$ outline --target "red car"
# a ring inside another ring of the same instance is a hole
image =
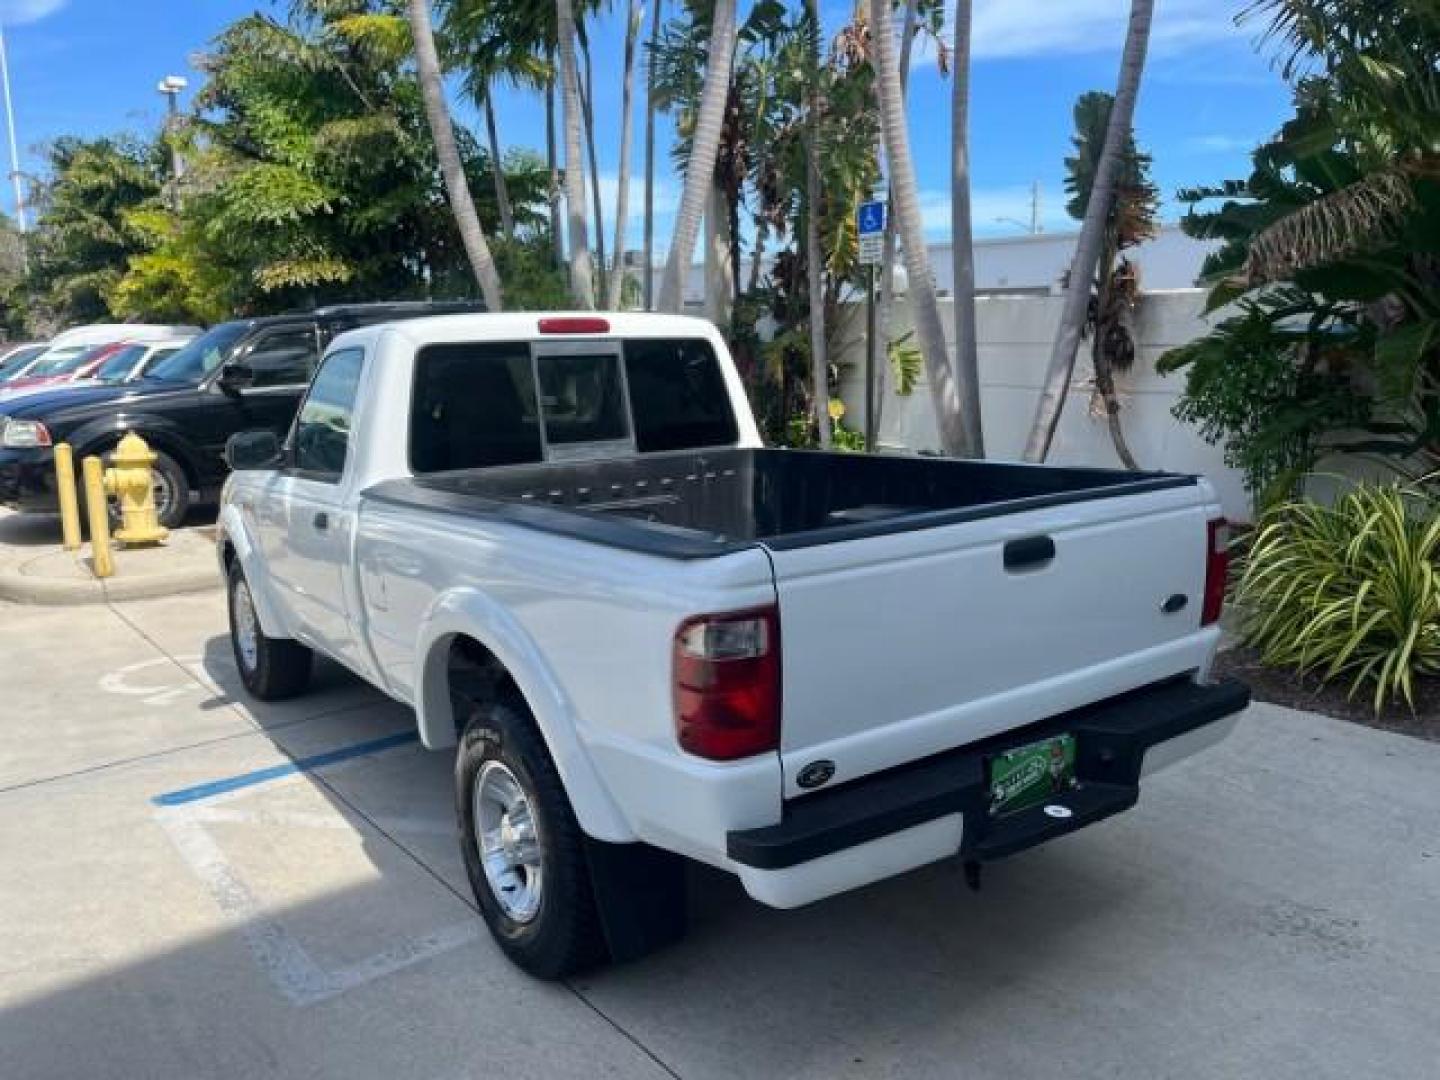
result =
[[[8,392],[25,390],[90,378],[108,358],[125,347],[124,341],[91,346],[74,353],[57,355],[42,361],[30,369],[24,376],[7,381],[3,389]]]

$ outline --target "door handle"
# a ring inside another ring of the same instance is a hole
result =
[[[319,512],[315,514],[312,523],[314,528],[318,531],[326,531],[329,526],[329,521],[328,514],[324,512]]]
[[[1007,571],[1015,571],[1039,568],[1054,560],[1056,550],[1053,538],[1042,535],[1007,542],[1004,547],[1004,565]]]

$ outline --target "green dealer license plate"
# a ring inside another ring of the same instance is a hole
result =
[[[1075,736],[1064,734],[1002,752],[990,758],[989,771],[990,813],[1001,815],[1032,807],[1071,787],[1074,783],[1075,761]]]

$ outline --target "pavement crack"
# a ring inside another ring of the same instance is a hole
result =
[[[575,997],[615,1031],[634,1046],[668,1076],[678,1080],[683,1080],[682,1076],[630,1031],[606,1013],[595,1003],[586,996],[583,991],[570,980],[561,980]]]

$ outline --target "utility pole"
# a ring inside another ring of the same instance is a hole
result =
[[[7,56],[2,28],[0,28],[0,81],[3,85],[3,92],[8,134],[8,140],[11,168],[10,173],[15,193],[15,216],[20,238],[20,246],[22,269],[28,275],[28,261],[27,222],[22,175],[18,155],[17,140]]]
[[[184,165],[177,143],[177,134],[179,119],[178,95],[188,86],[188,81],[182,76],[168,75],[161,80],[157,86],[157,91],[167,98],[167,114],[165,124],[165,131],[169,145],[171,161],[171,199],[172,209],[178,211],[180,207],[180,183],[184,174]]]
[[[1041,183],[1037,180],[1032,183],[1031,217],[1030,230],[1031,235],[1038,235],[1043,232],[1043,226],[1041,220]]]

